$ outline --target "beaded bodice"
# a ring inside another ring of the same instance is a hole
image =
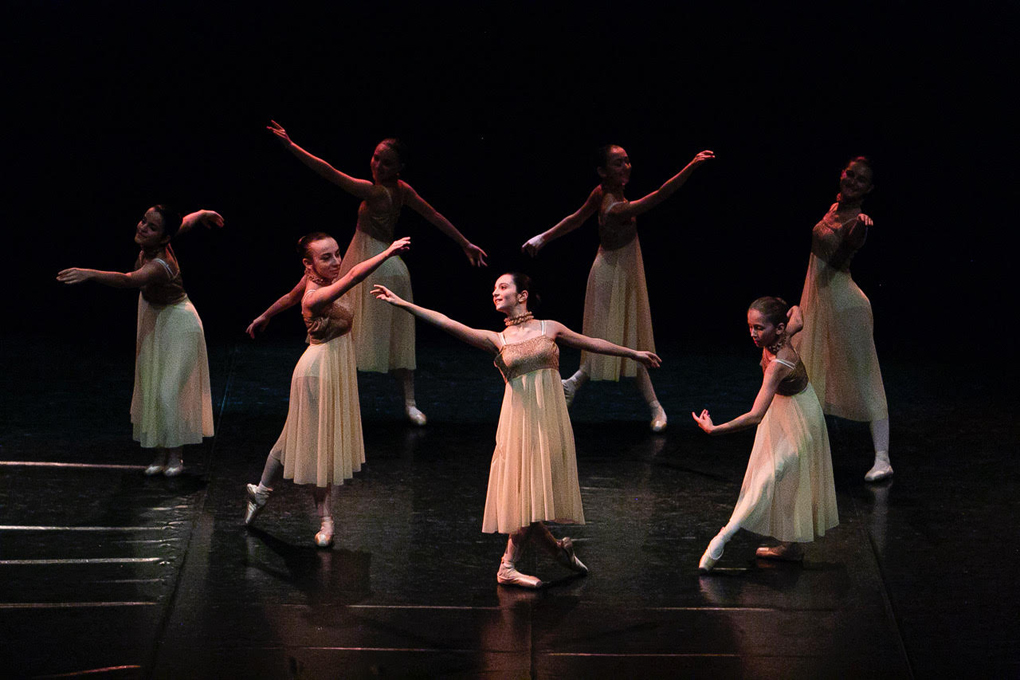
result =
[[[351,330],[353,323],[353,311],[349,304],[342,297],[332,302],[322,313],[315,315],[304,314],[304,320],[307,330],[309,344],[323,344],[343,335]]]
[[[381,210],[374,210],[370,208],[368,201],[364,201],[360,204],[358,212],[357,229],[380,241],[388,243],[392,241],[396,225],[402,206],[402,202],[399,198],[401,194],[399,187],[395,189],[384,187],[388,200],[388,207]]]
[[[494,359],[494,364],[500,371],[507,383],[524,374],[543,369],[552,369],[558,371],[559,349],[555,342],[544,334],[521,342],[504,344]]]

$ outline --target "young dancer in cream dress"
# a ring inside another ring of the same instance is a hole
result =
[[[492,353],[506,383],[491,466],[482,528],[483,532],[510,534],[497,575],[497,583],[539,589],[544,582],[517,569],[530,539],[543,548],[563,566],[582,575],[589,571],[576,556],[570,538],[554,539],[544,522],[584,524],[584,519],[577,474],[574,440],[559,373],[557,342],[586,351],[628,358],[647,367],[658,367],[660,359],[652,352],[635,350],[573,332],[558,322],[535,320],[529,306],[537,303],[529,278],[522,274],[504,274],[497,279],[491,296],[497,311],[505,315],[506,330],[500,333],[468,327],[440,313],[407,302],[383,286],[377,286],[372,293],[384,301],[442,329],[466,343]]]
[[[633,348],[642,347],[654,351],[651,317],[640,243],[637,235],[636,218],[659,204],[679,189],[698,166],[715,157],[712,151],[702,151],[681,171],[656,190],[635,201],[626,200],[624,191],[630,179],[631,165],[627,152],[621,146],[611,145],[600,149],[597,171],[601,181],[581,207],[547,231],[530,239],[521,248],[533,257],[549,242],[578,228],[593,215],[598,214],[600,246],[588,278],[584,309],[583,334]],[[563,384],[569,406],[578,390],[589,380],[617,380],[621,377],[636,377],[638,387],[651,411],[651,429],[658,433],[666,428],[667,416],[657,398],[646,368],[636,362],[612,356],[601,356],[583,352],[579,370]]]

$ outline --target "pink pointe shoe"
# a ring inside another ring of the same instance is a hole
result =
[[[586,575],[589,573],[589,569],[578,559],[574,551],[572,541],[569,537],[565,537],[556,542],[560,549],[556,556],[556,561],[566,568],[579,574]]]
[[[782,542],[775,546],[762,546],[756,549],[756,557],[762,559],[797,562],[803,561],[804,557],[804,551],[800,544],[795,542]]]
[[[709,573],[718,561],[723,556],[726,540],[721,533],[716,535],[710,542],[699,563],[699,571],[702,573]]]

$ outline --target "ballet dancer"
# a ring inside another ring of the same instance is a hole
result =
[[[405,151],[401,141],[391,138],[385,139],[376,146],[370,162],[372,181],[349,176],[295,144],[282,126],[273,120],[268,128],[295,157],[318,174],[361,200],[355,234],[343,258],[345,271],[356,264],[384,251],[393,237],[395,225],[405,204],[457,243],[473,266],[486,266],[486,253],[467,239],[447,219],[424,200],[400,176],[405,164]],[[354,341],[358,370],[393,374],[402,388],[406,418],[418,426],[426,425],[427,417],[416,405],[414,389],[415,351],[415,330],[413,318],[402,314],[394,314],[386,306],[375,304],[368,291],[373,284],[385,284],[408,300],[412,299],[409,272],[404,262],[398,257],[388,260],[352,298],[354,317]],[[271,307],[252,324],[252,332],[265,325],[255,323],[270,313]]]
[[[309,346],[297,363],[292,377],[288,413],[282,433],[268,455],[259,484],[247,484],[247,502],[244,524],[249,527],[267,504],[275,483],[281,476],[302,485],[311,484],[321,526],[314,539],[318,547],[327,547],[333,543],[334,525],[331,506],[332,486],[342,484],[360,469],[365,460],[353,343],[351,337],[353,314],[347,294],[387,260],[410,248],[410,238],[398,239],[382,252],[342,273],[342,260],[337,242],[326,233],[316,232],[303,237],[298,244],[305,268],[302,313],[308,333]]]
[[[577,333],[552,320],[536,320],[529,308],[538,305],[528,276],[510,272],[497,278],[492,295],[496,310],[504,314],[506,330],[499,333],[466,326],[438,312],[417,306],[378,284],[372,291],[376,297],[448,332],[456,338],[495,355],[495,363],[505,379],[505,388],[491,465],[482,532],[510,534],[497,574],[497,583],[537,589],[544,585],[540,578],[520,572],[518,568],[529,539],[542,547],[563,566],[583,576],[589,570],[576,556],[570,538],[555,539],[544,522],[584,524],[584,519],[577,475],[574,440],[558,370],[558,342],[590,352],[625,357],[649,367],[659,367],[660,360],[653,352],[639,351]]]
[[[737,502],[729,521],[710,542],[699,563],[700,572],[709,572],[723,555],[725,545],[739,529],[778,539],[779,545],[758,547],[756,554],[760,558],[800,561],[803,557],[802,543],[810,542],[839,524],[828,436],[824,416],[803,364],[789,342],[790,336],[798,331],[801,323],[796,309],[791,313],[789,306],[780,298],[764,297],[754,301],[748,310],[747,319],[752,340],[762,351],[763,382],[750,411],[723,424],[715,425],[707,409],[692,416],[701,429],[712,436],[757,426],[756,435]]]
[[[588,278],[584,309],[583,334],[630,347],[645,347],[654,352],[654,343],[647,289],[640,244],[637,233],[636,218],[664,201],[683,185],[694,170],[715,156],[711,150],[702,151],[682,170],[654,191],[635,201],[628,201],[623,194],[632,172],[628,153],[619,145],[609,145],[598,150],[597,171],[601,181],[581,207],[545,232],[529,239],[521,249],[533,257],[549,242],[578,228],[594,214],[598,214],[600,246]],[[614,356],[595,356],[583,351],[580,368],[563,383],[568,407],[578,391],[589,379],[618,381],[621,376],[637,378],[637,385],[651,411],[651,430],[659,433],[667,427],[667,416],[657,398],[646,368],[634,362]]]
[[[145,449],[155,449],[155,458],[145,470],[146,475],[179,476],[184,470],[182,451],[184,445],[201,443],[203,438],[213,436],[214,432],[207,352],[202,321],[184,289],[179,265],[170,241],[198,225],[223,227],[223,218],[215,211],[201,210],[183,217],[165,205],[155,205],[147,210],[136,226],[134,240],[140,249],[133,271],[127,273],[80,268],[66,268],[57,274],[57,281],[71,285],[91,281],[112,287],[139,289],[137,320],[135,376],[130,412],[134,439]]]
[[[874,321],[870,301],[853,280],[849,268],[854,255],[863,245],[873,221],[862,210],[864,198],[873,190],[873,173],[870,160],[861,155],[851,160],[842,172],[836,201],[812,232],[812,243],[808,269],[800,302],[805,328],[795,340],[795,345],[803,360],[826,414],[869,423],[874,446],[874,463],[865,476],[866,481],[875,483],[893,475],[889,455],[889,418],[886,396],[874,340]]]

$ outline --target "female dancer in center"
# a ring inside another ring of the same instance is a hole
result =
[[[326,547],[332,543],[334,530],[331,507],[331,488],[352,477],[365,461],[354,353],[350,335],[353,317],[347,293],[386,261],[409,248],[410,238],[396,240],[381,253],[357,264],[342,275],[339,246],[333,238],[323,233],[313,233],[302,238],[297,245],[305,266],[305,290],[301,300],[303,317],[308,331],[309,346],[296,365],[292,378],[288,414],[282,433],[267,458],[260,483],[247,485],[247,505],[244,523],[250,525],[268,502],[274,482],[281,476],[298,484],[315,484],[314,496],[321,525],[314,538],[317,546]]]
[[[382,252],[393,238],[394,229],[403,206],[407,205],[460,245],[472,266],[485,266],[486,253],[467,239],[443,216],[417,194],[412,187],[399,178],[405,162],[404,146],[396,138],[385,139],[376,146],[370,163],[372,180],[357,179],[342,172],[295,144],[282,126],[274,121],[268,127],[294,156],[322,177],[362,200],[358,212],[356,232],[343,258],[345,272],[358,263]],[[400,257],[390,259],[371,276],[367,284],[352,296],[354,319],[354,343],[358,370],[394,374],[402,388],[405,404],[405,415],[415,425],[425,425],[427,416],[417,408],[414,392],[414,371],[416,367],[414,319],[402,314],[394,314],[386,306],[375,304],[369,293],[371,285],[383,284],[395,290],[406,299],[412,299],[409,271]],[[249,334],[264,325],[273,314],[283,310],[280,305],[294,300],[293,296],[285,295],[251,324]]]
[[[797,338],[796,346],[804,360],[810,379],[817,390],[824,413],[852,420],[869,422],[874,446],[874,464],[864,477],[867,482],[877,482],[894,474],[889,457],[889,426],[888,407],[874,340],[874,321],[870,301],[852,279],[849,269],[851,260],[864,243],[873,221],[862,210],[864,198],[873,190],[873,173],[870,161],[866,157],[860,156],[851,160],[841,174],[839,195],[828,212],[813,229],[810,260],[800,303],[804,319],[804,333]]]
[[[647,289],[640,246],[637,234],[636,217],[661,203],[682,186],[696,167],[715,156],[711,150],[702,151],[681,171],[656,190],[636,201],[628,201],[623,194],[631,175],[631,163],[626,151],[618,145],[609,145],[598,150],[597,171],[601,181],[581,207],[547,231],[528,240],[521,249],[534,257],[549,242],[578,228],[594,214],[598,214],[600,246],[588,278],[584,310],[583,333],[629,347],[645,347],[655,351]],[[658,433],[666,428],[667,416],[656,396],[646,368],[631,361],[582,353],[580,369],[563,383],[568,406],[576,393],[589,379],[618,381],[621,376],[637,378],[637,384],[651,411],[651,429]]]
[[[804,555],[800,543],[810,542],[838,524],[838,517],[828,436],[823,414],[802,362],[787,340],[801,328],[799,313],[779,298],[763,297],[752,302],[747,314],[748,326],[755,345],[762,348],[763,382],[750,412],[720,425],[714,424],[707,409],[691,416],[707,434],[723,434],[757,425],[755,439],[738,499],[729,521],[710,542],[699,563],[701,572],[709,572],[723,554],[724,546],[739,529],[779,539],[779,546],[757,548],[757,557],[800,561]]]
[[[497,575],[497,583],[537,589],[544,584],[537,577],[520,573],[517,568],[530,538],[567,568],[584,575],[588,570],[575,555],[570,538],[556,540],[543,522],[584,523],[576,466],[574,441],[558,369],[558,342],[590,352],[625,357],[649,367],[659,367],[659,357],[649,351],[639,351],[573,332],[558,322],[535,320],[529,308],[538,305],[528,276],[512,272],[497,278],[492,296],[496,310],[505,315],[506,330],[501,333],[468,327],[442,314],[405,301],[385,287],[378,286],[372,291],[378,298],[403,309],[467,343],[492,353],[506,383],[491,465],[482,531],[510,534]]]
[[[213,436],[214,431],[207,351],[202,321],[183,288],[180,268],[170,241],[198,225],[223,227],[223,218],[215,211],[203,210],[191,213],[183,218],[166,205],[155,205],[147,210],[136,226],[134,241],[141,248],[133,270],[126,273],[77,268],[65,269],[58,273],[57,280],[69,285],[92,281],[112,287],[138,289],[135,377],[130,411],[134,438],[145,449],[155,449],[155,458],[145,470],[146,475],[178,476],[183,472],[182,446],[201,443],[203,438]]]

